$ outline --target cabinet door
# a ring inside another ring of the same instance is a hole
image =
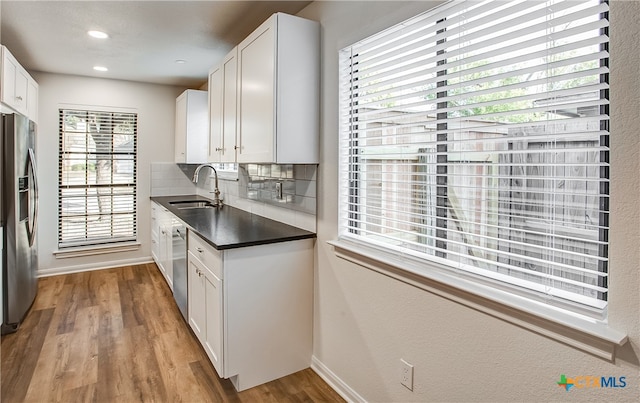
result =
[[[205,281],[204,268],[200,262],[195,258],[191,252],[188,252],[188,311],[189,323],[195,334],[198,338],[201,344],[204,344],[204,337],[206,329]]]
[[[186,139],[187,117],[187,99],[186,92],[179,96],[176,100],[175,138],[175,163],[186,163]]]
[[[15,107],[18,111],[28,116],[27,103],[29,82],[30,78],[27,72],[20,66],[19,67],[16,72],[15,83],[15,101],[16,99]]]
[[[8,50],[4,47],[3,51],[2,70],[2,89],[1,93],[3,102],[21,113],[26,114],[27,110],[26,106],[27,98],[27,92],[29,76],[18,62]]]
[[[225,58],[222,65],[223,69],[223,115],[221,153],[221,162],[236,162],[237,128],[237,48],[234,48]]]
[[[0,95],[0,100],[17,111],[31,118],[30,112],[28,108],[28,97],[30,89],[30,85],[37,85],[24,68],[18,62],[8,50],[4,46],[2,49],[2,81]],[[35,98],[37,103],[37,93]]]
[[[224,377],[222,360],[223,356],[223,314],[222,303],[223,299],[222,286],[222,281],[210,271],[206,269],[205,274],[205,300],[204,304],[206,308],[206,333],[203,344],[206,352],[220,377]]]
[[[223,96],[224,92],[223,83],[223,75],[222,66],[218,66],[210,71],[208,79],[209,114],[209,130],[208,153],[208,160],[211,162],[221,162],[222,141],[223,119]]]
[[[18,67],[18,63],[4,47],[2,50],[2,72],[1,95],[1,101],[10,106],[14,107],[15,103],[15,98],[14,100],[16,89],[15,84],[15,80]]]
[[[238,116],[238,162],[275,162],[275,136],[275,54],[276,48],[275,41],[276,19],[272,17],[264,23],[238,46]]]
[[[195,90],[190,89],[184,91],[176,100],[175,155],[175,163],[199,164],[207,162],[208,153],[207,145],[209,141],[208,96],[207,91]]]
[[[159,227],[158,239],[159,243],[158,250],[158,266],[164,277],[166,278],[166,265],[167,259],[166,236],[166,227],[163,223]]]
[[[153,231],[154,227],[152,227],[152,255],[154,252],[154,247],[157,248],[154,258],[159,268],[171,290],[173,290],[173,263],[172,242],[173,224],[172,226],[173,217],[172,213],[160,206],[154,205],[155,211],[151,210],[155,217],[155,221],[152,215],[152,224],[157,230],[157,246],[154,246],[153,239]]]
[[[172,273],[173,275],[172,246],[172,229],[171,218],[165,215],[171,213],[165,213],[163,220],[164,224],[161,226],[160,237],[160,251],[161,269],[170,289],[173,290]]]
[[[151,252],[153,260],[155,261],[158,266],[159,263],[159,233],[158,216],[160,207],[156,203],[152,202],[151,205]]]
[[[166,227],[164,243],[164,247],[166,248],[165,261],[164,265],[165,269],[165,278],[170,288],[173,292],[173,237],[174,231],[173,227],[172,218],[167,217],[167,223]]]
[[[38,97],[39,87],[37,83],[32,79],[28,79],[27,98],[27,115],[30,119],[36,123],[38,123]]]
[[[158,235],[152,232],[151,239],[151,251],[152,257],[157,266],[159,267],[160,263],[159,251],[160,249],[159,244],[159,240]]]

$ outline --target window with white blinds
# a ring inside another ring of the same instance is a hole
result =
[[[137,147],[137,113],[128,113],[66,109],[59,109],[60,142],[59,147],[59,248],[99,245],[108,243],[136,241],[136,169]]]
[[[600,1],[452,1],[340,51],[340,239],[358,242],[417,261],[428,260],[465,277],[538,300],[602,318],[607,305],[609,188],[608,45],[608,3]]]

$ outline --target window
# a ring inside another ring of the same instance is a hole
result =
[[[599,318],[606,314],[608,262],[608,141],[608,3],[599,1],[510,1],[452,1],[340,51],[340,239],[376,247],[381,253],[400,254],[415,261],[432,262],[455,274],[534,299]]]
[[[127,113],[64,109],[59,110],[60,137],[59,162],[59,249],[136,240],[136,181],[137,113]]]

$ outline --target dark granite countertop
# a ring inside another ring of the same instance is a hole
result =
[[[151,197],[151,200],[163,206],[183,222],[193,231],[215,248],[220,250],[259,245],[304,239],[315,238],[316,234],[308,231],[225,205],[222,209],[212,208],[179,209],[169,203],[173,201],[190,200],[212,201],[200,195],[182,195],[180,196],[165,196]]]

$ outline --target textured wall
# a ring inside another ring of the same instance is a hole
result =
[[[40,185],[40,210],[38,236],[39,265],[40,273],[52,274],[58,271],[90,269],[140,261],[148,261],[150,257],[150,217],[149,212],[150,166],[151,162],[173,160],[175,116],[175,98],[184,90],[178,87],[45,73],[33,73],[34,77],[39,84],[39,119],[37,143],[39,181]],[[138,116],[138,220],[138,239],[141,244],[140,249],[130,252],[104,254],[87,257],[58,259],[52,254],[57,248],[57,204],[58,144],[59,140],[58,125],[58,110],[61,104],[130,108],[137,108]]]
[[[614,364],[558,342],[338,258],[326,242],[337,238],[338,138],[338,51],[349,44],[435,6],[439,2],[318,2],[311,4],[298,15],[322,22],[322,74],[321,157],[318,173],[318,236],[316,259],[316,289],[314,335],[314,356],[360,396],[369,401],[610,401],[635,401],[640,397],[639,360],[640,350],[639,247],[640,243],[638,209],[640,205],[638,160],[640,124],[638,117],[638,26],[640,2],[612,1],[611,56],[611,142],[613,146],[611,157],[612,195],[611,233],[610,326],[629,334],[630,340],[618,353]],[[627,376],[628,386],[624,389],[600,389],[564,391],[556,385],[560,375]],[[405,358],[415,366],[414,392],[404,388],[399,381],[399,358]]]

